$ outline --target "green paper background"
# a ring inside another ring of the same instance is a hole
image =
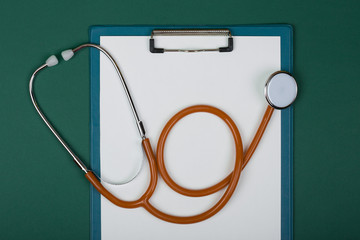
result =
[[[31,74],[49,55],[88,41],[88,30],[91,25],[171,24],[175,25],[212,24],[249,24],[290,23],[294,28],[294,74],[298,81],[300,93],[294,107],[294,239],[360,239],[360,126],[360,78],[360,1],[312,0],[293,1],[239,0],[178,1],[162,0],[150,1],[142,0],[68,1],[2,1],[0,3],[0,92],[0,239],[89,239],[89,185],[78,168],[74,167],[72,160],[42,122],[32,106],[28,93],[28,81]],[[85,51],[70,64],[63,64],[58,68],[52,68],[40,74],[35,85],[38,100],[50,119],[81,158],[89,163],[89,53]]]

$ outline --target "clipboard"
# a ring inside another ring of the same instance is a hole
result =
[[[162,128],[168,119],[184,107],[196,104],[204,104],[213,105],[223,110],[233,118],[242,135],[245,150],[257,128],[266,105],[266,101],[262,93],[267,76],[277,70],[292,72],[292,28],[288,25],[252,26],[95,26],[90,28],[90,42],[101,45],[113,55],[123,73],[144,123],[149,137],[154,148]],[[206,221],[189,225],[180,225],[167,223],[155,218],[142,209],[123,209],[113,206],[91,186],[91,239],[141,239],[145,237],[161,239],[219,239],[220,237],[228,239],[293,239],[293,209],[292,196],[293,174],[292,170],[293,140],[293,109],[290,107],[275,113],[258,148],[248,166],[244,169],[233,197],[222,211]],[[91,167],[101,178],[114,182],[120,182],[138,170],[143,161],[140,140],[122,89],[109,63],[95,50],[91,50]],[[218,120],[201,114],[184,120],[170,137],[166,154],[169,173],[185,187],[199,188],[211,185],[231,171],[232,142],[228,131]],[[166,189],[166,185],[160,183],[158,187],[163,192],[154,197],[155,205],[160,207],[166,205],[165,211],[176,214],[193,215],[188,209],[201,212],[211,206],[221,194],[193,202],[188,199],[183,203],[176,200],[179,196],[172,195]],[[181,36],[177,40],[170,36],[153,36],[152,32],[159,29],[163,30],[178,29],[196,30],[225,29],[231,32],[232,44],[227,36],[218,36],[215,42],[205,40],[208,36]],[[104,185],[118,197],[128,200],[140,194],[142,188],[147,188],[146,162],[137,177],[129,184],[118,186]],[[167,52],[163,49],[194,49],[193,43],[198,48],[214,50],[209,52],[184,53],[177,51]],[[191,146],[210,138],[214,139],[210,149],[202,145],[200,153],[193,150]],[[212,155],[226,160],[210,160],[210,165],[202,160],[195,160],[188,156],[212,158]],[[232,51],[222,52],[216,50],[233,47]],[[134,188],[140,188],[138,192],[132,192]],[[173,212],[175,207],[179,207],[178,212]],[[175,43],[183,48],[171,46]],[[238,93],[232,94],[234,89],[238,89]],[[265,174],[264,168],[271,168]],[[182,162],[187,156],[191,159]],[[280,141],[274,140],[273,135]]]

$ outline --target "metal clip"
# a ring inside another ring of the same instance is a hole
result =
[[[150,52],[153,53],[176,52],[212,52],[216,51],[221,52],[231,52],[233,49],[233,39],[230,30],[226,29],[186,29],[172,30],[153,30],[151,34],[150,41]],[[156,48],[154,36],[228,36],[228,46],[224,47],[209,49],[172,49]]]

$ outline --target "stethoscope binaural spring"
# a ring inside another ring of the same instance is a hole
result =
[[[117,64],[113,58],[105,49],[98,45],[87,43],[79,46],[73,49],[66,50],[61,53],[64,60],[67,61],[73,57],[75,53],[84,48],[96,48],[101,52],[110,60],[116,71],[124,89],[132,111],[142,141],[142,145],[149,163],[150,169],[150,180],[148,188],[140,198],[134,201],[126,201],[119,199],[109,192],[100,182],[96,175],[90,170],[86,166],[79,158],[69,146],[61,137],[41,110],[36,100],[33,89],[33,83],[36,76],[43,69],[57,65],[58,61],[54,55],[49,57],[45,63],[35,70],[30,79],[29,86],[30,97],[35,108],[42,119],[48,127],[71,156],[80,169],[84,171],[86,177],[96,190],[111,202],[116,205],[125,208],[132,208],[143,207],[150,213],[156,217],[165,221],[181,224],[189,224],[199,222],[207,219],[211,217],[221,210],[228,202],[235,190],[241,173],[249,161],[262,137],[269,121],[275,108],[282,109],[290,106],[295,99],[297,94],[297,87],[295,79],[288,73],[283,71],[279,71],[270,76],[265,86],[265,96],[269,104],[264,114],[260,125],[247,151],[244,153],[241,137],[238,129],[235,123],[226,113],[219,109],[208,105],[197,105],[191,106],[182,110],[173,116],[167,123],[161,133],[157,147],[157,158],[153,151],[149,140],[146,136],[146,132],[142,122],[139,117],[124,78]],[[197,112],[203,112],[213,114],[222,119],[229,128],[232,134],[235,144],[236,153],[235,160],[235,165],[232,173],[216,184],[207,188],[195,190],[185,188],[179,185],[171,178],[166,169],[164,161],[164,150],[167,137],[174,125],[184,117]],[[219,201],[212,207],[206,211],[198,215],[182,217],[167,214],[154,207],[149,201],[156,188],[158,177],[158,172],[168,186],[178,193],[192,197],[199,197],[212,194],[228,186]]]

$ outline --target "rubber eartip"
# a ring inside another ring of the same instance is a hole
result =
[[[55,55],[51,55],[46,61],[46,65],[49,67],[50,67],[54,66],[58,64],[58,60],[56,56]]]
[[[73,57],[74,56],[74,52],[70,49],[66,50],[65,50],[61,52],[61,54],[64,60],[67,61]]]

